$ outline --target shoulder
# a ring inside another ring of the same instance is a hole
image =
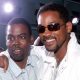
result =
[[[35,56],[40,57],[44,55],[45,55],[45,47],[43,46],[34,46],[34,44],[31,48],[31,50],[30,54],[33,55],[37,55]]]
[[[32,65],[37,65],[37,63],[41,61],[43,58],[44,55],[45,57],[45,47],[43,46],[33,46],[35,45],[31,46],[30,56],[29,57],[29,62],[30,60]]]
[[[9,71],[8,69],[5,73],[3,69],[4,68],[0,68],[0,80],[11,80],[11,75]]]
[[[0,57],[2,55],[6,55],[4,56],[10,57],[8,51],[9,50],[6,50],[0,53]]]

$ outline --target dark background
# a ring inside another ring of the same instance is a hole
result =
[[[37,31],[36,30],[37,23],[36,19],[36,15],[39,8],[41,6],[46,3],[51,2],[59,3],[65,5],[69,10],[72,18],[73,17],[75,16],[80,17],[80,1],[76,0],[0,0],[0,47],[4,47],[2,48],[6,49],[5,40],[5,29],[8,22],[11,18],[16,17],[23,17],[30,22],[33,33],[33,34],[35,38],[35,40],[38,35]],[[3,3],[8,2],[8,1],[12,2],[14,4],[15,8],[14,12],[10,14],[8,14],[4,13],[3,9],[2,8]]]

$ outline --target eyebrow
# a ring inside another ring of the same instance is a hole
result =
[[[29,34],[26,33],[22,33],[16,36],[26,35],[25,36]],[[9,34],[8,36],[15,36],[13,34]]]
[[[22,34],[18,34],[21,35],[27,35],[27,33],[20,33]]]

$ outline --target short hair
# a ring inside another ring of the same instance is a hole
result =
[[[41,7],[40,8],[37,14],[37,19],[41,13],[48,11],[57,11],[59,13],[61,20],[62,18],[65,23],[69,21],[70,19],[70,17],[69,12],[67,8],[60,4],[54,3],[48,3],[46,4]]]
[[[32,34],[32,32],[31,27],[28,21],[25,19],[21,17],[16,17],[18,18],[14,18],[9,21],[8,24],[9,25],[20,24],[18,23],[25,25],[26,27],[26,29],[27,27],[30,34],[31,36]]]

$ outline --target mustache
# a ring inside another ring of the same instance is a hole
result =
[[[54,36],[47,36],[49,37],[43,36],[43,42],[47,41],[45,40],[56,39],[56,37]]]
[[[14,45],[12,46],[13,50],[22,50],[21,46],[20,48],[19,45]]]

